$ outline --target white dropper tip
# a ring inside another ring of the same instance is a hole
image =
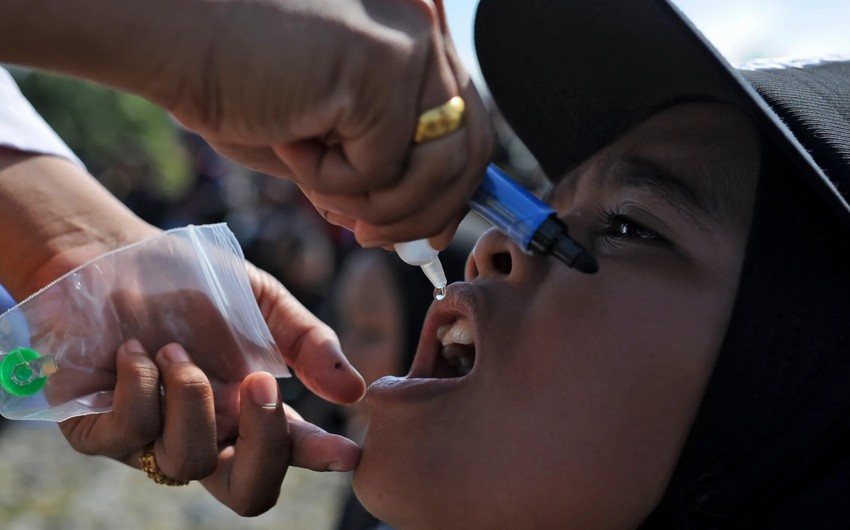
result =
[[[420,239],[396,244],[395,248],[400,258],[408,264],[420,267],[436,289],[444,289],[447,285],[447,280],[441,263],[438,256],[438,251],[432,248],[427,239]]]

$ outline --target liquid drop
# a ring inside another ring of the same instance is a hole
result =
[[[441,288],[436,288],[434,291],[434,298],[438,301],[439,301],[443,300],[446,296],[447,291],[446,287],[439,287]]]

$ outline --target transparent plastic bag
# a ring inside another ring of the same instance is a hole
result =
[[[111,411],[116,375],[115,362],[118,345],[131,338],[137,338],[151,354],[170,342],[179,342],[216,387],[239,382],[252,371],[264,370],[279,378],[290,375],[256,303],[247,276],[242,252],[232,232],[223,224],[178,228],[101,256],[63,276],[0,316],[0,412],[5,418],[61,421],[76,416]]]

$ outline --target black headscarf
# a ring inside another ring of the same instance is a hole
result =
[[[642,528],[846,528],[850,523],[850,504],[846,501],[850,479],[850,238],[836,212],[824,207],[823,198],[797,174],[784,157],[768,148],[765,155],[750,235],[735,306],[725,340],[696,419],[664,499]]]
[[[736,303],[729,329],[699,412],[665,498],[644,527],[709,528],[846,528],[850,523],[850,504],[846,500],[850,478],[850,235],[846,223],[846,213],[826,202],[829,190],[814,187],[767,137],[754,215]],[[741,72],[790,128],[830,179],[840,187],[850,186],[850,62],[830,62],[822,64]]]

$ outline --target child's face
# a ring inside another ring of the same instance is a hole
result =
[[[551,202],[570,227],[570,234],[600,261],[597,275],[584,275],[554,259],[528,256],[492,229],[480,238],[467,265],[467,282],[450,286],[448,299],[433,305],[425,323],[414,366],[407,378],[382,378],[366,394],[371,416],[360,465],[353,479],[358,496],[371,511],[399,528],[634,528],[658,501],[674,468],[724,336],[733,305],[747,235],[759,165],[758,139],[745,116],[727,105],[703,103],[680,105],[657,114],[574,170],[555,190]],[[458,343],[474,339],[474,368],[465,376],[442,356],[472,356],[472,347],[442,346],[440,338],[448,325]]]

